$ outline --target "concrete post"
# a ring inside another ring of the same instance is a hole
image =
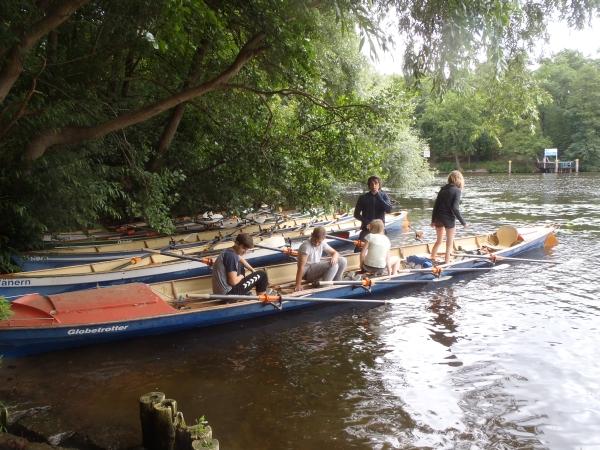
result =
[[[579,159],[576,159],[575,162],[575,172],[578,173],[579,171]]]
[[[555,173],[558,173],[558,165],[559,161],[557,158],[555,161]]]
[[[511,168],[512,162],[513,161],[509,160],[508,169],[508,173],[511,174]]]

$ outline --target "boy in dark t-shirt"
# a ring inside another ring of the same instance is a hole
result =
[[[268,282],[268,278],[266,272],[261,270],[255,271],[242,256],[250,249],[254,247],[254,243],[252,237],[245,233],[241,233],[237,237],[233,247],[227,249],[221,253],[215,262],[212,274],[212,285],[214,294],[246,295],[255,287],[258,295],[266,293]],[[248,269],[251,273],[246,277],[244,269]]]

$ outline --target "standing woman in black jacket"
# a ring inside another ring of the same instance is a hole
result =
[[[460,171],[457,170],[450,173],[447,180],[448,184],[444,185],[440,190],[437,196],[434,206],[432,216],[431,226],[436,228],[436,234],[437,238],[431,252],[431,259],[435,260],[436,255],[443,241],[444,231],[446,236],[445,264],[449,263],[456,229],[455,228],[457,219],[466,229],[470,225],[465,221],[460,213],[459,206],[461,191],[464,186],[464,179]]]

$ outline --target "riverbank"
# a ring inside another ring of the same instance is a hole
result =
[[[132,430],[130,426],[118,426],[106,424],[95,424],[91,426],[87,426],[76,417],[64,413],[59,407],[45,406],[37,406],[25,410],[13,411],[9,413],[6,433],[0,433],[0,449],[13,450],[25,449],[30,450],[58,449],[65,448],[84,450],[114,450],[126,448],[144,450],[141,446],[128,446],[124,442],[135,440],[137,436],[141,444],[141,429]]]

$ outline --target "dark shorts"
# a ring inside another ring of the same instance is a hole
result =
[[[369,272],[374,273],[382,272],[386,270],[388,269],[386,267],[382,268],[378,268],[370,266],[366,264],[363,264],[364,269]]]
[[[450,229],[455,228],[456,224],[456,220],[455,218],[449,219],[451,218],[436,218],[435,223],[436,228],[440,228],[442,227],[448,229]]]

